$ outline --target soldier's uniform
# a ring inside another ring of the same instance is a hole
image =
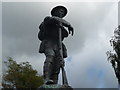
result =
[[[46,57],[46,59],[44,63],[44,69],[43,67],[44,71],[43,69],[44,74],[44,78],[46,82],[44,82],[49,84],[49,81],[52,80],[50,83],[53,81],[54,84],[57,84],[58,80],[58,75],[60,71],[61,61],[59,49],[59,28],[61,28],[61,32],[62,36],[61,39],[63,42],[64,38],[68,37],[68,33],[66,29],[65,30],[64,26],[69,27],[70,25],[70,24],[61,18],[57,17],[56,17],[52,15],[53,16],[51,17],[47,16],[44,20],[40,25],[39,27],[40,31],[39,30],[38,36],[39,40],[41,40],[42,41],[40,45],[39,52],[40,53],[44,53]],[[63,58],[66,58],[67,56],[67,50],[64,44],[62,42]],[[52,10],[51,13],[52,14],[54,13],[54,10]],[[59,26],[59,23],[62,23],[62,26]],[[65,15],[67,12],[66,10]],[[64,63],[63,61],[62,64]]]

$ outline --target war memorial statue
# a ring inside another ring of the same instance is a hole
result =
[[[73,28],[70,23],[63,19],[63,17],[65,17],[67,13],[67,9],[63,6],[57,6],[55,7],[51,10],[51,15],[53,16],[48,16],[44,18],[43,22],[40,24],[39,28],[40,30],[38,34],[38,37],[41,42],[39,50],[39,53],[44,53],[46,57],[44,64],[43,70],[44,82],[45,80],[44,84],[46,85],[57,84],[58,82],[58,76],[60,71],[60,67],[62,69],[63,79],[63,84],[69,85],[68,84],[64,68],[64,58],[68,57],[67,56],[67,51],[66,47],[62,41],[65,39],[63,38],[67,38],[70,33],[73,36],[74,31]],[[67,27],[67,31],[66,29]]]

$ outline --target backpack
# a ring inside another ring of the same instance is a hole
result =
[[[45,34],[44,27],[44,22],[42,22],[39,27],[40,31],[39,30],[38,37],[41,42],[44,38],[44,32]]]

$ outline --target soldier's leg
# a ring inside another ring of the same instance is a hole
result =
[[[45,84],[53,84],[53,80],[51,80],[50,75],[51,77],[53,63],[54,58],[55,54],[50,44],[49,45],[49,41],[46,45],[45,52],[46,59],[44,63],[43,73],[44,73]]]
[[[54,57],[52,56],[46,56],[46,59],[44,63],[44,71],[43,69],[45,82],[47,84],[49,84],[53,82],[50,78],[51,74],[52,70],[51,72],[52,68],[52,61]]]
[[[53,81],[54,81],[55,84],[59,83],[58,82],[58,77],[60,72],[61,62],[62,64],[61,60],[62,62],[61,57],[58,44],[57,43],[54,47],[55,56],[54,60],[54,64],[53,67],[54,65],[52,72],[53,70],[52,75],[53,76],[51,76]],[[67,57],[67,50],[64,44],[62,43],[63,56],[64,58]],[[63,62],[64,64],[64,61]]]
[[[57,84],[58,82],[58,78],[60,71],[60,59],[58,55],[56,55],[54,59],[53,65],[54,64],[53,66],[51,78],[54,82],[54,84]]]
[[[57,70],[53,72],[55,73],[52,74],[53,77],[52,79],[55,85],[56,84],[58,83],[58,79],[60,70],[60,67],[54,68]]]

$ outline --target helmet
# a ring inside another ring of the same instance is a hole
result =
[[[66,16],[67,12],[67,9],[63,6],[58,6],[54,7],[51,11],[51,15],[54,16],[55,16],[55,12],[59,11],[61,9],[65,10],[64,11],[64,15],[62,17]]]

